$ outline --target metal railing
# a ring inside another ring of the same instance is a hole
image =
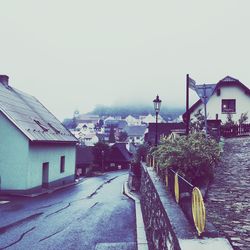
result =
[[[227,125],[221,126],[220,130],[221,134],[221,136],[226,137],[233,137],[246,135],[250,135],[250,124],[242,124],[240,125]]]
[[[199,236],[204,232],[205,228],[206,216],[206,212],[202,194],[199,188],[193,185],[171,168],[161,169],[154,156],[148,155],[146,159],[147,166],[153,167],[162,180],[165,185],[166,185],[166,189],[170,191],[173,196],[175,200],[180,206],[188,218],[192,222],[196,229]]]

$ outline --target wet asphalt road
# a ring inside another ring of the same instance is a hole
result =
[[[118,249],[134,250],[136,240],[135,209],[132,201],[122,194],[122,185],[128,177],[127,171],[109,172],[103,176],[86,178],[80,184],[49,194],[43,195],[35,198],[11,197],[4,197],[10,201],[9,203],[0,205],[0,249],[75,249],[97,250]]]

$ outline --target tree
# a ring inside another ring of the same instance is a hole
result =
[[[191,119],[191,123],[190,128],[191,126],[191,131],[202,131],[205,125],[205,116],[203,114],[201,109],[200,109],[194,114],[194,118]]]
[[[229,126],[235,125],[235,122],[233,120],[233,115],[230,113],[227,114],[227,119],[225,123],[222,125]]]
[[[95,144],[93,148],[94,162],[95,163],[99,165],[100,169],[103,167],[103,163],[104,165],[106,161],[107,162],[109,155],[110,151],[110,147],[106,143],[100,142],[99,142]]]
[[[146,158],[149,151],[149,146],[146,142],[145,144],[139,145],[136,151],[135,158],[135,162],[138,163],[141,161],[141,160],[146,161]]]
[[[111,126],[110,130],[109,139],[109,143],[115,143],[115,131],[114,126]]]
[[[102,126],[103,128],[104,122],[101,118],[98,123],[98,125],[101,129]]]
[[[155,156],[161,168],[166,168],[170,167],[181,175],[189,181],[195,185],[199,185],[207,181],[211,180],[213,176],[214,168],[217,164],[219,160],[221,151],[219,144],[215,140],[204,137],[206,136],[202,133],[192,133],[188,136],[181,136],[174,139],[165,138],[157,148],[155,147],[151,150],[151,154]]]
[[[126,132],[122,131],[121,131],[119,135],[119,141],[123,142],[126,141],[127,137],[128,139],[128,134]]]
[[[244,122],[245,124],[248,119],[248,112],[244,112],[246,113],[242,113],[239,120],[238,119],[239,125],[240,125],[244,124]]]

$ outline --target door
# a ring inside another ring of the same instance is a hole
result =
[[[49,185],[49,163],[47,162],[45,163],[43,163],[42,170],[42,187],[47,188]]]

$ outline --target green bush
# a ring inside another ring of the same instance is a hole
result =
[[[162,168],[166,168],[170,167],[177,172],[182,176],[195,185],[200,185],[205,182],[211,180],[213,176],[214,168],[219,161],[220,153],[220,148],[219,144],[215,141],[211,139],[206,139],[204,133],[193,133],[188,136],[182,136],[175,139],[163,139],[160,144],[156,149],[155,147],[151,149],[151,154],[155,156],[160,167]]]
[[[146,157],[149,151],[149,145],[145,143],[146,144],[139,145],[136,151],[136,153],[134,157],[134,159],[135,163],[139,163],[141,160],[145,162],[146,161]]]

